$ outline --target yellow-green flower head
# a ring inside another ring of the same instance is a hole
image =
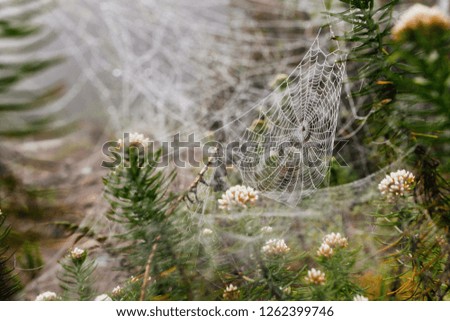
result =
[[[416,32],[422,33],[426,36],[431,35],[435,32],[450,30],[450,17],[436,7],[430,7],[420,4],[415,4],[402,14],[397,22],[392,29],[391,33],[394,40],[399,41],[407,39],[410,34]]]

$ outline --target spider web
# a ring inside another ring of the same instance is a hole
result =
[[[339,109],[339,105],[342,82],[345,72],[345,66],[337,51],[327,54],[321,50],[318,35],[302,60],[290,75],[283,79],[278,87],[267,97],[258,104],[259,114],[256,120],[239,135],[239,148],[232,156],[233,163],[240,172],[243,182],[255,188],[269,198],[291,205],[297,205],[303,197],[310,194],[320,186],[326,175],[332,154]],[[242,117],[227,126],[242,128],[242,123],[248,117]]]
[[[181,133],[187,131],[202,134],[212,130],[217,137],[223,130],[226,134],[224,142],[238,141],[241,145],[254,146],[263,153],[256,164],[252,160],[253,151],[238,151],[232,161],[241,174],[243,182],[256,188],[270,198],[293,205],[318,188],[325,176],[331,156],[338,115],[338,103],[345,66],[335,62],[340,58],[336,52],[327,54],[320,49],[318,34],[310,47],[307,38],[297,36],[300,26],[288,19],[255,22],[253,14],[267,7],[242,9],[243,4],[220,0],[204,5],[180,4],[174,0],[164,4],[149,0],[142,0],[132,7],[115,0],[98,2],[86,1],[70,2],[70,6],[52,13],[57,29],[66,36],[60,37],[83,72],[75,83],[98,90],[101,104],[110,115],[111,125],[121,132],[125,128],[150,132],[159,142],[171,136],[175,128]],[[289,77],[286,88],[282,90],[281,86],[255,107],[254,102],[268,93],[263,84],[278,70],[287,71],[302,58],[297,55],[307,49],[306,54]],[[267,25],[277,30],[273,39],[270,35],[262,40],[259,30]],[[308,22],[312,25],[301,32],[305,33],[324,23],[319,19]],[[268,125],[259,129],[248,126],[257,118]],[[295,37],[283,39],[285,29],[296,30]],[[223,121],[221,131],[211,127],[217,120]],[[287,42],[288,46],[280,46],[280,41]],[[280,54],[278,48],[283,48],[286,53]],[[83,4],[85,11],[76,10]],[[191,176],[188,167],[186,176]]]

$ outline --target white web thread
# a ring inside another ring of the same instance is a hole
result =
[[[332,153],[339,108],[339,104],[342,82],[345,71],[345,64],[337,52],[326,54],[320,49],[318,36],[313,43],[298,66],[277,89],[259,104],[260,112],[258,120],[250,127],[246,129],[240,139],[240,146],[246,146],[240,149],[234,163],[241,173],[243,182],[255,188],[268,197],[290,205],[297,205],[303,196],[308,195],[318,188],[325,178]]]

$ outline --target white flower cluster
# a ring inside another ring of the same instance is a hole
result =
[[[35,299],[35,301],[54,301],[58,299],[58,297],[56,293],[55,292],[47,291],[38,295]]]
[[[235,300],[239,299],[240,293],[237,286],[232,285],[234,284],[229,284],[225,289],[223,293],[223,298],[226,300]]]
[[[324,236],[323,240],[323,244],[327,244],[329,246],[333,248],[336,247],[340,247],[344,248],[348,246],[348,242],[347,238],[343,237],[340,233],[334,233],[334,232]]]
[[[94,300],[95,301],[112,301],[112,299],[106,294],[100,294],[102,295],[98,295]]]
[[[114,296],[117,296],[121,294],[122,290],[122,287],[120,285],[116,286],[112,291],[112,295]]]
[[[416,30],[423,28],[436,28],[446,30],[450,29],[450,19],[445,13],[441,11],[436,7],[430,7],[420,4],[415,4],[412,6],[402,14],[397,22],[394,26],[391,31],[393,39],[400,40],[404,36],[406,32]]]
[[[260,231],[263,233],[266,233],[267,234],[272,232],[273,230],[274,229],[270,226],[263,226]]]
[[[325,273],[324,273],[319,270],[313,268],[310,270],[308,270],[307,275],[305,278],[306,281],[311,284],[321,285],[325,283],[326,282],[326,278]]]
[[[334,249],[338,247],[343,248],[347,247],[348,245],[348,240],[339,233],[332,233],[324,236],[323,241],[317,252],[317,255],[320,256],[329,258],[330,257],[334,254]]]
[[[136,132],[134,133],[130,133],[129,136],[129,146],[146,146],[149,144],[150,140],[142,134]],[[122,139],[120,139],[118,140],[119,148],[123,148],[125,143]]]
[[[81,249],[77,247],[73,249],[72,249],[70,253],[70,256],[73,260],[77,260],[82,258],[85,253],[85,250]]]
[[[415,179],[415,177],[411,172],[404,170],[399,170],[395,172],[392,172],[388,175],[379,183],[378,188],[382,195],[386,195],[390,197],[403,196],[405,192],[411,190]]]
[[[248,204],[254,205],[258,198],[258,192],[251,187],[241,185],[237,185],[228,189],[222,196],[218,201],[219,207],[221,209],[229,210],[233,208],[233,206],[238,206],[246,208]]]
[[[360,294],[356,295],[355,295],[353,299],[353,301],[369,301],[368,298],[362,295],[358,295]]]
[[[283,239],[269,239],[262,248],[262,252],[266,255],[280,255],[288,253],[291,249],[288,247]]]
[[[317,252],[317,255],[320,256],[326,257],[328,258],[332,256],[334,252],[332,248],[327,244],[326,243],[322,243]]]

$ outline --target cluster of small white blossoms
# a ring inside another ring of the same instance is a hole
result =
[[[58,300],[58,297],[56,293],[55,292],[47,291],[38,295],[35,299],[35,301],[53,301]]]
[[[317,255],[329,258],[329,257],[333,256],[334,252],[334,249],[339,248],[344,248],[348,246],[348,242],[346,237],[341,236],[341,233],[332,233],[325,235],[322,240],[322,243],[317,251]]]
[[[85,253],[85,250],[81,249],[77,247],[70,251],[70,256],[73,260],[77,260],[82,258]]]
[[[149,144],[150,140],[142,134],[136,132],[134,133],[130,133],[129,136],[129,146],[146,146]],[[119,139],[118,141],[119,147],[120,148],[124,147],[124,141],[123,139]]]
[[[94,300],[95,301],[112,301],[111,297],[110,297],[106,294],[101,294],[97,296]]]
[[[321,285],[325,283],[326,282],[326,278],[325,273],[324,273],[319,270],[313,268],[310,270],[308,270],[307,275],[305,278],[306,281],[311,284]]]
[[[111,293],[112,293],[113,296],[117,296],[120,295],[121,291],[122,293],[122,287],[119,285],[117,286],[113,289]]]
[[[267,233],[267,234],[272,232],[273,230],[274,229],[270,226],[264,226],[259,230],[263,233]]]
[[[221,209],[229,210],[233,208],[233,206],[239,206],[245,208],[249,205],[254,205],[258,198],[258,191],[257,191],[251,187],[240,185],[235,185],[237,186],[230,187],[222,196],[218,201],[219,207]]]
[[[390,197],[403,196],[405,192],[406,192],[412,189],[412,186],[415,180],[415,176],[411,172],[404,170],[399,170],[395,172],[392,172],[388,175],[379,183],[378,188],[382,195],[386,195]]]
[[[360,294],[356,295],[355,295],[353,299],[353,301],[369,301],[368,298],[362,295],[358,295]]]
[[[288,247],[283,239],[271,239],[267,241],[266,241],[265,245],[262,247],[261,251],[266,255],[280,255],[288,253],[291,249]]]
[[[333,248],[334,247],[339,247],[337,246],[344,248],[348,246],[348,241],[346,237],[341,236],[341,234],[339,233],[334,233],[334,232],[324,236],[323,241],[323,243],[328,245]]]
[[[321,257],[325,257],[327,258],[331,257],[334,253],[334,249],[339,248],[344,248],[348,246],[348,240],[339,233],[331,233],[324,236],[321,245],[317,251],[317,255]]]
[[[328,245],[329,244],[323,243],[322,243],[317,252],[317,255],[320,256],[327,257],[327,258],[331,257],[334,253],[333,248]]]
[[[430,7],[420,4],[415,4],[412,6],[402,14],[397,22],[392,29],[391,33],[394,40],[400,40],[407,32],[417,30],[424,28],[428,29],[431,28],[437,28],[447,30],[450,28],[450,19],[445,13],[441,11],[436,7]]]
[[[232,285],[234,284],[229,284],[225,289],[223,293],[223,298],[226,300],[235,300],[239,299],[240,293],[237,286]]]

